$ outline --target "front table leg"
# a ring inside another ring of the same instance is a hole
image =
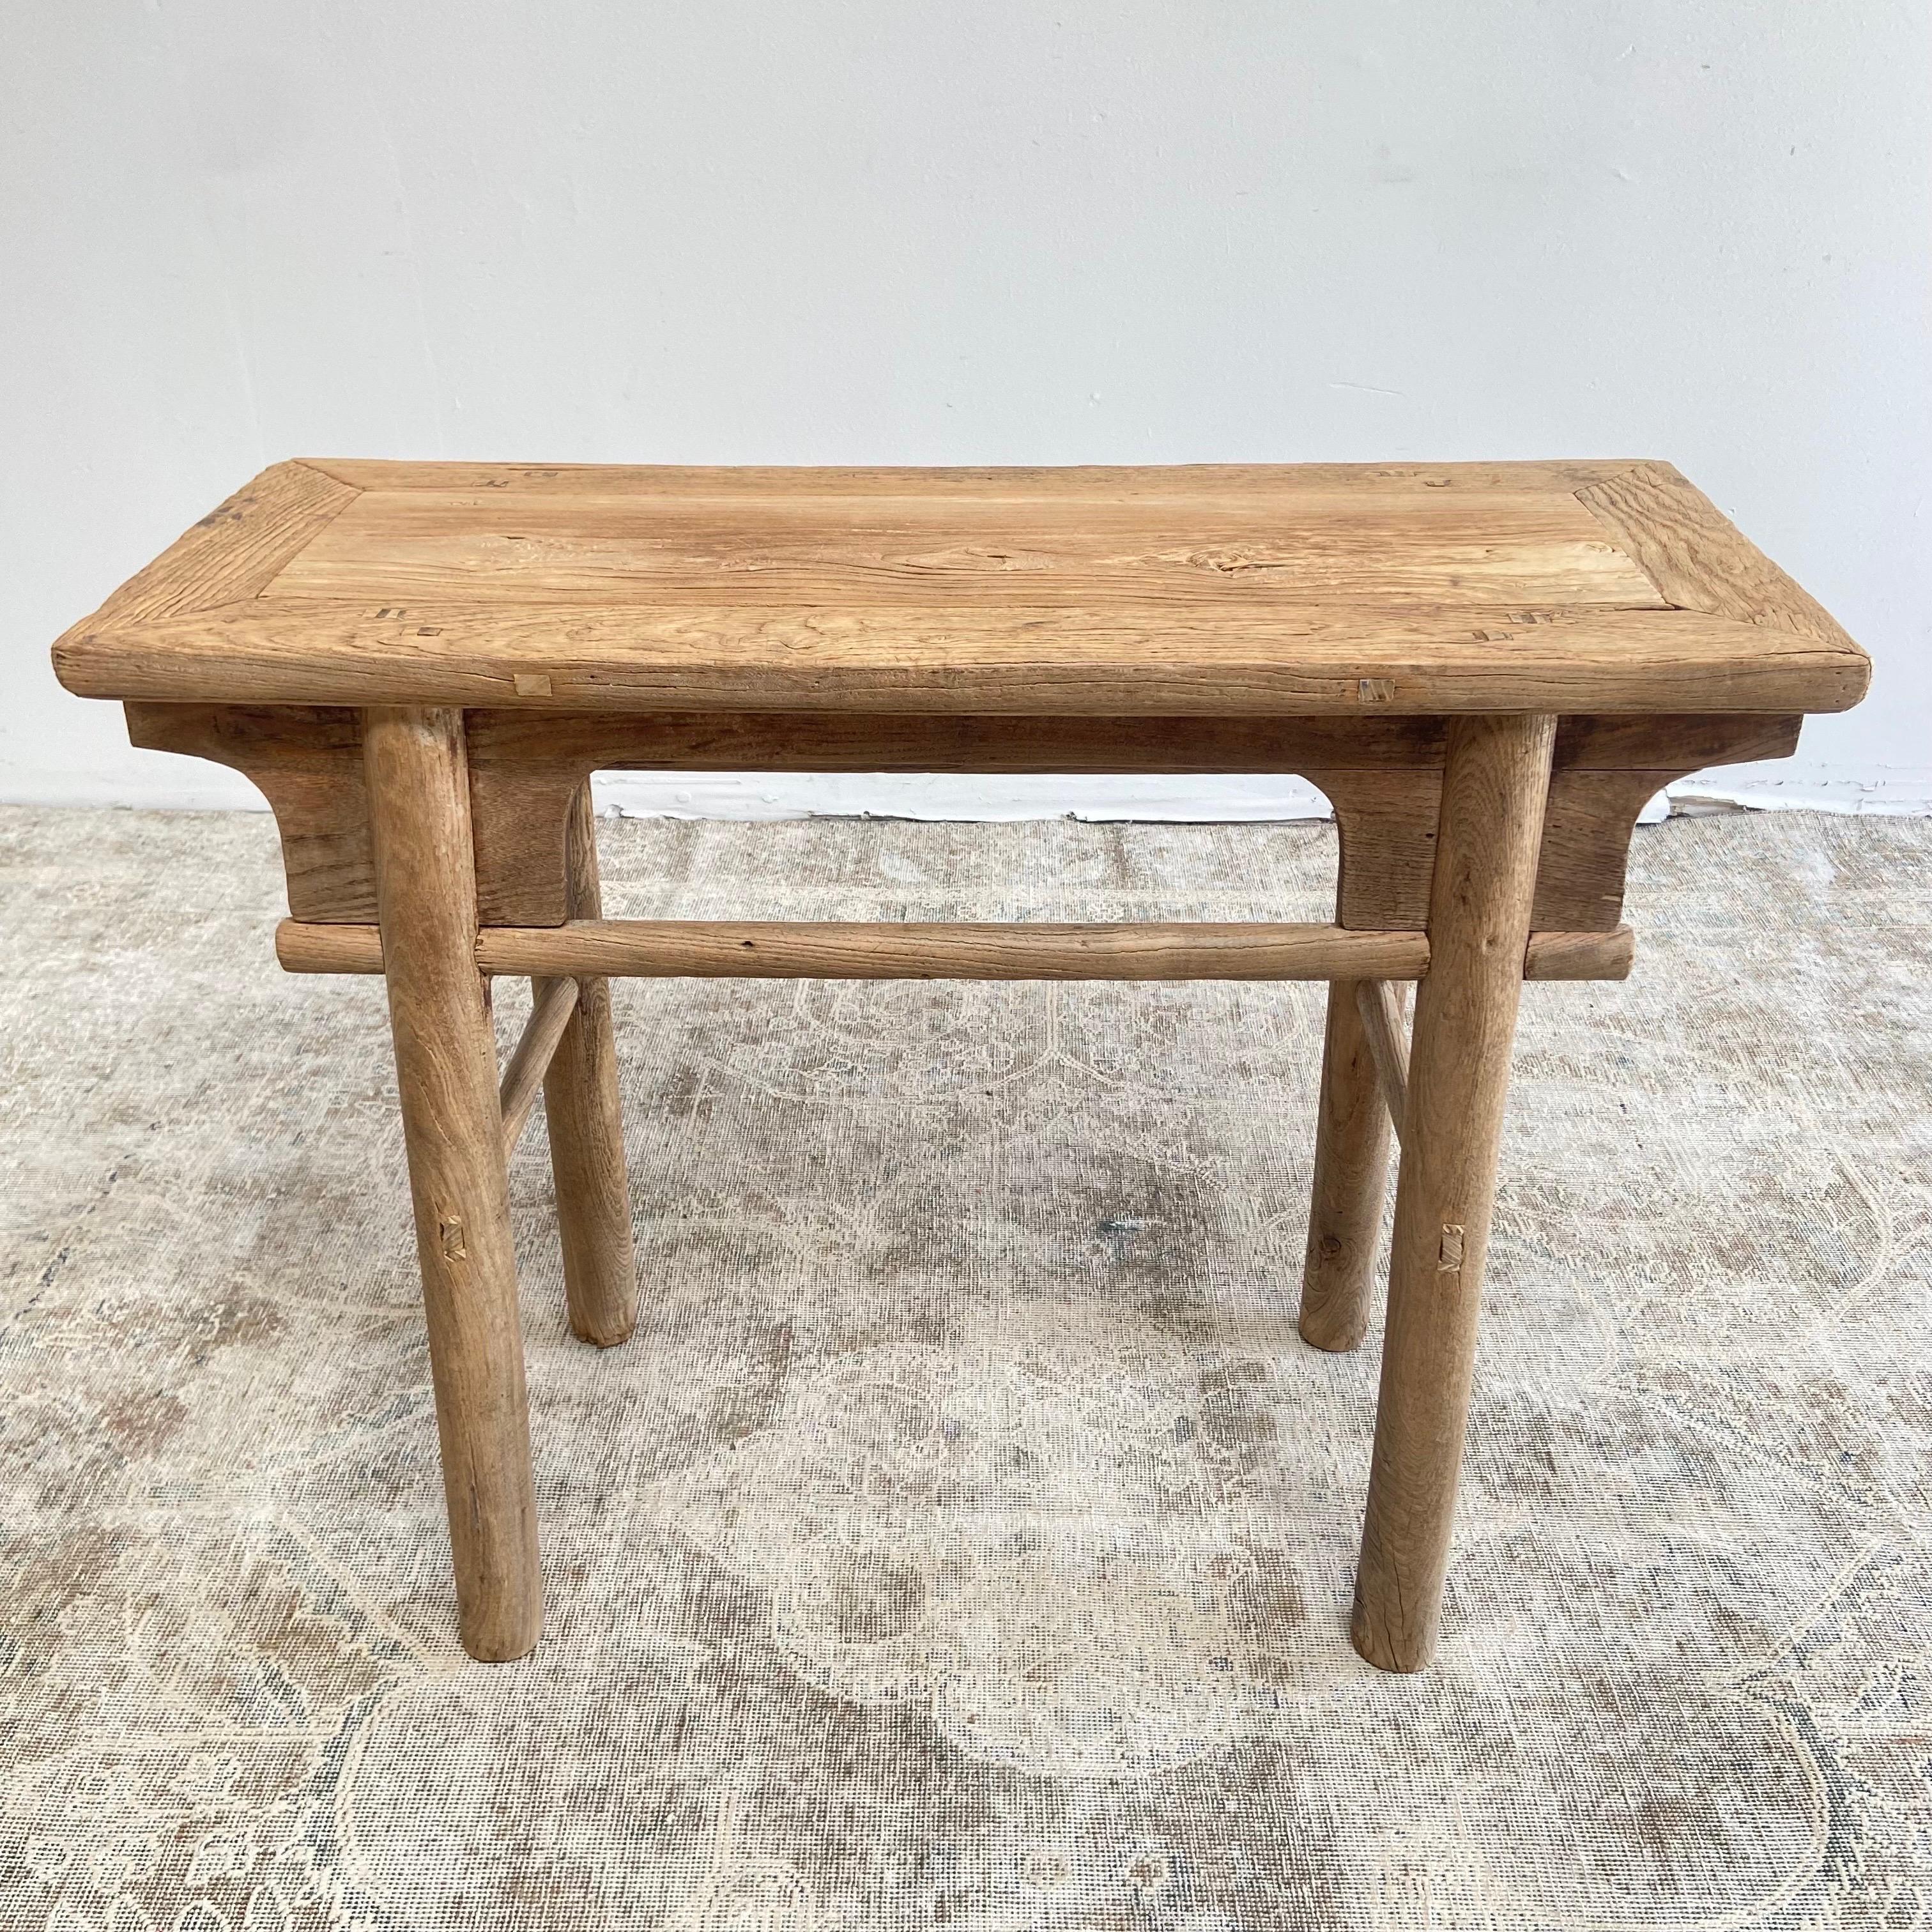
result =
[[[540,1634],[541,1593],[522,1344],[497,1088],[495,1042],[484,980],[475,963],[478,916],[463,719],[455,710],[372,709],[364,712],[364,760],[374,837],[377,903],[423,1288],[462,1643],[475,1658],[506,1661],[529,1652]]]
[[[1549,716],[1473,716],[1454,720],[1450,728],[1429,919],[1430,964],[1418,990],[1412,1033],[1403,1152],[1399,1169],[1379,1404],[1351,1634],[1358,1652],[1382,1670],[1411,1672],[1426,1666],[1436,1648],[1471,1389],[1480,1287],[1493,1204],[1499,1138],[1532,910],[1556,722]]]

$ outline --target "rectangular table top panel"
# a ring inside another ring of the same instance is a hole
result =
[[[1148,714],[1838,710],[1858,701],[1869,665],[1833,620],[1667,464],[1640,462],[979,470],[697,469],[324,461],[278,464],[215,510],[55,646],[61,681],[84,696],[238,703],[420,704],[584,710],[724,709]]]

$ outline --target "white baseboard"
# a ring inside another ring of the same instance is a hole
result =
[[[1219,777],[722,773],[613,772],[594,781],[599,810],[621,816],[760,820],[847,816],[940,820],[1011,820],[1064,818],[1095,821],[1264,822],[1330,818],[1328,800],[1300,778],[1258,776]],[[1861,815],[1932,816],[1932,768],[1896,768],[1853,774],[1822,769],[1784,770],[1769,766],[1694,775],[1670,787],[1669,806],[1680,812],[1702,809],[1810,810]],[[117,806],[165,810],[266,809],[260,794],[238,774],[196,760],[144,754],[139,767],[104,775],[0,766],[0,804]],[[1667,814],[1665,803],[1653,800],[1640,822],[1653,823]]]
[[[1299,778],[1259,776],[1188,778],[1096,776],[978,777],[954,775],[655,773],[617,772],[599,775],[594,784],[599,810],[623,816],[756,820],[845,815],[938,820],[1013,820],[1066,817],[1089,821],[1262,822],[1327,819],[1333,815],[1326,798]],[[1694,776],[1674,784],[1646,807],[1639,823],[1656,824],[1676,809],[1812,810],[1861,815],[1932,816],[1932,770],[1858,777],[1816,772]]]

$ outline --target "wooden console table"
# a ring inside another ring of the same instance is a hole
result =
[[[506,1158],[542,1088],[574,1331],[607,1346],[631,1332],[638,1305],[607,981],[609,976],[1324,980],[1330,992],[1300,1330],[1322,1348],[1352,1348],[1365,1334],[1392,1114],[1401,1147],[1379,1406],[1352,1630],[1360,1654],[1384,1670],[1419,1669],[1436,1646],[1520,981],[1623,976],[1632,953],[1620,916],[1628,838],[1643,802],[1688,770],[1791,752],[1803,712],[1848,708],[1866,688],[1868,660],[1834,621],[1669,466],[1654,463],[971,470],[633,469],[329,461],[278,464],[216,509],[54,647],[69,690],[124,702],[133,742],[238,767],[265,792],[280,823],[290,907],[277,948],[288,970],[386,975],[416,1222],[463,1643],[479,1659],[515,1658],[538,1640],[541,1592]],[[1342,850],[1334,924],[782,926],[604,920],[599,903],[587,775],[607,769],[1303,774],[1333,802]],[[532,1016],[500,1082],[488,998],[491,974],[532,979]],[[1402,988],[1420,982],[1408,1040]]]

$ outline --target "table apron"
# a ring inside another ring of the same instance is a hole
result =
[[[1274,775],[1304,778],[1332,806],[1340,837],[1336,924],[1355,932],[1416,932],[1426,925],[1448,725],[1444,718],[1017,717],[699,712],[614,715],[481,710],[464,714],[478,911],[484,926],[556,926],[567,917],[564,850],[572,800],[595,770]],[[376,918],[373,851],[362,754],[362,714],[347,707],[220,706],[130,702],[125,707],[134,744],[209,758],[244,772],[267,796],[281,830],[291,915],[304,924],[369,924]],[[1566,718],[1558,728],[1539,859],[1533,926],[1540,932],[1610,932],[1620,924],[1629,838],[1642,805],[1672,780],[1708,766],[1787,756],[1796,744],[1798,718],[1720,714]]]

